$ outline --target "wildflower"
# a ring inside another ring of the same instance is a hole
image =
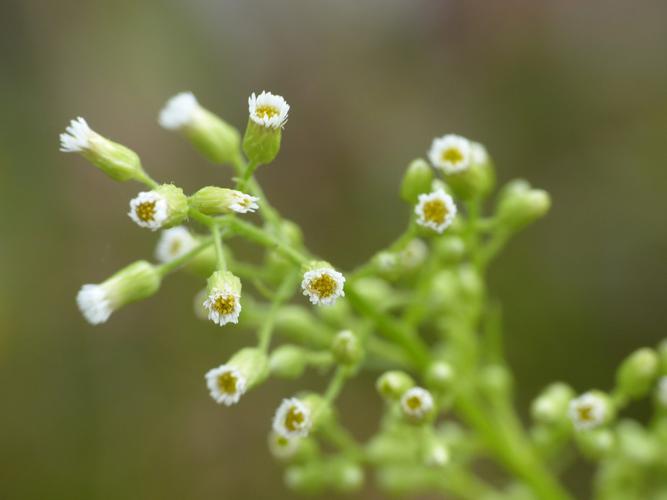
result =
[[[428,246],[424,241],[418,238],[414,238],[408,243],[399,254],[400,260],[404,268],[410,270],[415,269],[422,265],[428,255]]]
[[[294,456],[299,449],[301,441],[301,438],[294,438],[286,437],[272,430],[269,435],[268,441],[269,449],[273,456],[281,460],[286,460]]]
[[[151,191],[141,192],[133,199],[130,202],[130,210],[128,215],[138,226],[150,229],[154,231],[162,227],[167,227],[182,223],[187,216],[188,207],[187,200],[182,190],[174,185],[164,184]]]
[[[257,124],[264,127],[275,129],[282,128],[288,119],[288,114],[290,107],[282,96],[276,95],[264,91],[257,96],[253,93],[248,99],[249,113],[250,119]]]
[[[457,135],[449,134],[433,140],[431,147],[428,153],[429,158],[434,167],[440,169],[446,174],[453,174],[464,171],[470,167],[472,160],[472,146],[469,140]]]
[[[237,323],[239,315],[241,311],[240,297],[241,291],[241,283],[239,279],[231,273],[227,271],[217,271],[211,275],[208,281],[208,295],[203,305],[208,312],[208,318],[215,323],[222,326],[228,323]]]
[[[376,383],[376,388],[382,397],[389,401],[397,400],[411,388],[415,386],[413,379],[407,374],[401,371],[394,370],[386,372],[379,377]]]
[[[290,398],[283,400],[276,412],[273,422],[273,430],[279,435],[289,439],[292,438],[305,437],[308,433],[312,425],[311,414],[310,408],[298,398]]]
[[[282,97],[263,91],[259,96],[252,94],[248,100],[249,110],[249,119],[243,141],[243,150],[248,158],[255,167],[260,164],[269,164],[277,155],[280,148],[282,127],[286,123],[290,107]],[[245,175],[253,173],[251,171]]]
[[[453,221],[457,211],[456,206],[451,196],[447,194],[440,188],[428,194],[423,194],[419,195],[417,204],[415,208],[415,212],[418,217],[416,222],[421,226],[429,228],[441,234]]]
[[[156,268],[146,261],[138,261],[121,270],[102,283],[98,284],[89,284],[83,285],[76,297],[77,304],[81,312],[87,321],[92,324],[100,324],[106,322],[113,312],[125,304],[146,298],[154,294],[160,286],[161,278]]]
[[[433,412],[434,406],[433,398],[430,392],[423,388],[419,387],[412,387],[401,396],[400,403],[404,415],[414,422],[422,422]]]
[[[210,160],[216,163],[232,163],[239,156],[240,134],[236,129],[211,112],[202,107],[191,92],[182,92],[169,99],[159,114],[158,122],[164,129],[181,131],[200,152]]]
[[[542,190],[532,189],[528,183],[522,180],[517,180],[509,183],[504,187],[499,196],[499,201],[496,210],[496,216],[499,224],[510,230],[517,230],[545,215],[549,210],[551,203],[550,198],[548,193]]]
[[[201,189],[190,197],[190,203],[192,207],[205,214],[212,215],[226,214],[231,212],[242,213],[255,212],[258,208],[258,198],[236,190],[209,186]]]
[[[573,397],[573,390],[566,384],[557,382],[552,384],[545,388],[542,392],[533,402],[531,406],[531,413],[534,419],[540,423],[553,424],[567,418],[568,410],[568,406]]]
[[[345,277],[326,263],[320,262],[310,264],[310,269],[304,273],[301,285],[304,295],[307,296],[312,304],[323,305],[331,305],[335,303],[338,298],[345,295],[344,290]]]
[[[601,425],[609,418],[609,404],[604,396],[594,391],[590,391],[570,401],[568,411],[570,419],[577,430],[581,430],[592,429]]]
[[[331,348],[332,352],[336,361],[341,364],[346,365],[355,365],[363,356],[363,349],[357,336],[351,330],[344,330],[335,335]]]
[[[255,348],[244,348],[234,354],[228,362],[207,372],[205,377],[211,396],[217,403],[229,406],[238,402],[243,394],[266,379],[268,375],[268,360],[266,355],[262,350]]]
[[[448,447],[438,439],[433,437],[424,444],[424,450],[422,451],[424,464],[430,467],[437,468],[445,466],[449,462],[450,458]]]
[[[658,376],[660,362],[658,355],[653,349],[647,348],[641,348],[629,355],[623,362],[618,369],[616,374],[617,386],[618,391],[627,397],[636,399],[644,396],[649,392]]]
[[[224,364],[207,372],[205,377],[211,397],[218,403],[230,406],[237,403],[246,390],[246,381],[242,374],[236,369],[228,365]]]
[[[400,189],[401,198],[405,201],[412,204],[416,203],[418,195],[429,191],[433,177],[433,172],[430,166],[422,159],[416,159],[410,163],[403,177]]]
[[[173,228],[163,231],[157,244],[155,251],[155,256],[158,261],[162,263],[166,263],[184,255],[191,250],[197,245],[197,240],[192,236],[187,228],[183,226],[178,226]]]
[[[74,152],[79,153],[114,180],[121,181],[133,180],[146,181],[147,177],[142,168],[138,155],[131,150],[104,137],[92,130],[83,118],[79,117],[70,122],[65,133],[60,134],[60,151],[65,152]]]

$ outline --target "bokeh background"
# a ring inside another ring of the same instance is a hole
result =
[[[94,328],[82,321],[73,300],[81,283],[99,281],[132,259],[151,256],[156,236],[131,225],[124,213],[138,186],[113,183],[78,157],[58,153],[58,136],[71,118],[82,114],[98,131],[137,150],[154,177],[193,189],[201,185],[226,182],[230,174],[197,157],[182,139],[157,127],[156,115],[165,100],[178,91],[193,90],[202,103],[241,128],[246,124],[248,93],[265,89],[284,95],[292,107],[279,160],[258,173],[275,205],[304,227],[310,247],[345,270],[364,260],[403,228],[407,209],[396,196],[404,165],[425,152],[434,136],[454,131],[485,143],[495,159],[501,181],[520,176],[553,194],[553,212],[511,244],[492,272],[492,289],[504,302],[507,350],[517,377],[517,402],[524,414],[531,398],[548,380],[563,379],[580,390],[609,387],[616,364],[633,348],[655,343],[666,334],[667,172],[667,4],[662,0],[525,1],[347,0],[221,1],[203,0],[0,0],[0,439],[0,499],[134,499],[291,498],[265,448],[265,436],[275,404],[299,384],[271,383],[248,395],[243,404],[226,410],[211,403],[201,377],[252,337],[252,332],[222,331],[192,318],[192,296],[202,285],[184,275],[166,281],[159,296],[119,312],[108,324]],[[381,409],[368,376],[347,387],[341,401],[345,421],[361,439],[373,431]],[[588,467],[580,463],[567,481],[585,499]],[[357,498],[383,498],[371,488]],[[307,383],[319,388],[324,382],[316,378]]]

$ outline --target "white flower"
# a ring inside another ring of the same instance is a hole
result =
[[[91,146],[90,141],[96,134],[88,125],[82,116],[70,121],[70,125],[66,129],[66,133],[60,134],[60,151],[65,152],[80,152],[90,148]]]
[[[207,372],[205,376],[207,385],[211,396],[217,403],[229,406],[237,403],[246,390],[246,380],[240,372],[235,368],[224,364]]]
[[[657,397],[658,401],[662,406],[667,407],[667,376],[662,376],[658,382],[657,393]]]
[[[153,190],[146,192],[140,192],[135,198],[130,201],[130,211],[128,214],[133,221],[140,226],[155,231],[161,227],[168,217],[168,201],[161,195]]]
[[[437,444],[432,445],[427,454],[425,458],[425,462],[427,466],[434,467],[441,467],[445,465],[449,462],[450,455],[448,450],[446,446],[440,443],[435,443]]]
[[[299,447],[300,442],[300,438],[292,438],[283,436],[273,431],[269,434],[269,438],[268,442],[270,451],[274,457],[284,460],[290,458],[295,454]]]
[[[327,268],[323,267],[305,272],[303,278],[301,285],[304,295],[309,297],[311,304],[328,305],[332,305],[340,297],[345,295],[344,290],[345,277],[339,272],[331,268]]]
[[[160,112],[158,120],[161,127],[171,130],[177,130],[189,125],[195,120],[200,110],[200,107],[194,95],[190,92],[182,92],[170,98]]]
[[[416,222],[420,225],[432,229],[441,234],[452,222],[457,212],[456,206],[451,196],[447,194],[440,188],[435,191],[427,194],[420,194],[418,198],[418,202],[415,208],[415,212],[418,217]]]
[[[88,322],[95,325],[103,323],[107,321],[113,311],[113,309],[106,290],[103,286],[94,284],[85,284],[79,291],[76,299],[78,307],[85,318]]]
[[[400,258],[403,266],[409,269],[414,269],[420,266],[425,260],[428,254],[428,247],[424,241],[416,237],[415,239],[411,240],[400,253]]]
[[[255,212],[259,208],[258,204],[259,198],[236,190],[230,190],[231,192],[230,202],[228,208],[233,211],[239,213]]]
[[[228,287],[222,289],[215,288],[211,291],[203,304],[208,312],[208,318],[215,323],[221,326],[231,323],[237,323],[241,310],[240,295]]]
[[[434,404],[433,398],[430,392],[420,387],[413,387],[405,392],[401,398],[400,402],[403,412],[410,417],[417,419],[421,419],[422,418],[432,411]]]
[[[307,435],[312,424],[311,417],[311,413],[309,407],[297,398],[290,398],[283,400],[276,412],[273,422],[273,430],[279,435],[289,439],[303,437]]]
[[[283,97],[264,91],[257,96],[253,93],[248,99],[250,119],[261,126],[274,129],[282,128],[287,120],[290,107]]]
[[[478,165],[483,165],[487,164],[489,160],[488,153],[485,147],[481,143],[471,142],[471,159],[473,164]]]
[[[190,233],[186,227],[178,226],[173,228],[162,231],[160,238],[156,246],[155,252],[155,256],[158,261],[162,263],[166,263],[184,255],[191,250],[197,245],[197,241]]]
[[[428,153],[429,158],[434,167],[440,169],[446,174],[452,174],[466,170],[471,165],[472,155],[472,147],[470,141],[458,135],[449,134],[433,140],[431,147]]]
[[[587,392],[577,398],[570,401],[568,411],[569,416],[573,424],[577,430],[582,430],[594,428],[602,424],[606,418],[607,412],[607,404],[603,397],[592,392]]]

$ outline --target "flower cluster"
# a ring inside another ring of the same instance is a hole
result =
[[[580,395],[562,381],[547,386],[533,402],[531,428],[523,428],[511,404],[513,378],[500,349],[502,331],[484,279],[489,265],[515,233],[545,215],[550,207],[549,194],[517,179],[500,189],[493,204],[489,199],[495,188],[495,167],[484,145],[452,133],[438,137],[406,168],[399,191],[406,206],[407,225],[399,237],[352,271],[344,273],[306,248],[300,228],[270,205],[256,178],[257,169],[274,161],[279,152],[290,107],[282,97],[263,91],[248,98],[248,119],[244,134],[201,105],[193,94],[185,91],[169,99],[158,115],[159,125],[184,137],[206,159],[234,170],[233,186],[206,186],[189,195],[176,185],[152,180],[135,152],[93,131],[83,118],[75,118],[60,137],[61,151],[80,154],[113,180],[139,182],[144,188],[129,202],[129,219],[141,228],[159,232],[154,253],[156,264],[139,259],[100,283],[83,285],[75,299],[85,319],[98,326],[124,306],[154,295],[167,275],[179,271],[191,274],[203,289],[195,295],[195,314],[216,328],[257,331],[257,343],[225,356],[203,376],[210,398],[221,406],[241,405],[246,394],[269,379],[302,377],[312,370],[330,375],[323,391],[276,395],[274,417],[266,416],[269,451],[286,466],[285,482],[291,489],[307,492],[360,490],[366,478],[365,468],[372,468],[378,487],[393,495],[432,492],[468,499],[525,499],[564,500],[572,497],[558,477],[572,446],[601,466],[594,485],[599,499],[667,498],[667,344],[636,351],[620,365],[612,391],[590,390]],[[385,407],[376,435],[361,443],[342,424],[335,404],[346,383],[363,370],[377,372],[376,390]],[[628,403],[651,395],[654,401],[654,417],[647,427],[620,415]],[[227,242],[236,236],[264,248],[261,264],[246,262]],[[505,472],[503,480],[486,481],[477,464],[493,459]]]

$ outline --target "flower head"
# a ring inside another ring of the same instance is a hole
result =
[[[80,117],[70,121],[70,125],[66,129],[65,133],[60,134],[60,151],[65,152],[81,152],[90,148],[91,146],[90,141],[96,134],[88,125],[84,118]]]
[[[400,400],[401,408],[405,415],[416,420],[422,420],[433,411],[434,404],[433,398],[430,392],[420,387],[413,387],[404,393]]]
[[[191,92],[182,92],[170,98],[160,112],[158,120],[161,127],[171,130],[177,130],[187,126],[195,120],[200,110],[199,102]]]
[[[226,271],[217,271],[208,279],[208,295],[203,304],[208,313],[208,318],[215,323],[222,326],[228,323],[237,323],[241,310],[240,296],[241,292],[241,284],[239,279],[231,273]]]
[[[248,99],[250,119],[257,124],[267,128],[278,129],[283,127],[287,120],[290,107],[282,96],[276,95],[264,91],[257,96],[253,93]]]
[[[429,228],[441,234],[452,222],[457,212],[456,206],[451,196],[447,194],[442,189],[438,189],[433,192],[419,195],[418,202],[415,208],[415,212],[418,217],[416,222],[421,226]]]
[[[294,438],[286,437],[273,431],[269,435],[268,442],[270,451],[274,457],[283,460],[293,457],[299,448],[300,442],[300,438]]]
[[[168,203],[166,198],[155,191],[150,191],[146,192],[140,192],[135,198],[130,201],[130,210],[128,214],[133,221],[140,226],[154,231],[162,227],[168,217]]]
[[[297,398],[290,398],[283,400],[276,412],[273,422],[273,430],[279,435],[289,439],[293,438],[304,437],[308,434],[312,424],[310,408],[303,402]]]
[[[76,297],[77,305],[87,321],[92,324],[100,324],[106,322],[113,311],[110,300],[104,287],[100,285],[92,284],[87,284],[82,286]]]
[[[570,401],[568,411],[569,416],[573,424],[577,430],[582,430],[591,429],[599,426],[604,422],[607,417],[608,407],[607,401],[600,395],[593,392],[587,392],[577,398]]]
[[[472,158],[472,149],[470,141],[458,135],[449,134],[433,140],[431,147],[428,153],[429,158],[434,167],[440,169],[446,174],[452,174],[464,171],[470,166]]]
[[[159,262],[166,263],[182,256],[195,247],[197,243],[196,239],[191,235],[187,228],[180,226],[163,231],[157,244],[155,251],[155,257]]]
[[[207,372],[205,376],[208,388],[211,396],[217,403],[229,406],[237,403],[246,390],[246,381],[240,371],[233,367],[224,364]]]
[[[312,304],[327,305],[332,305],[340,297],[345,295],[344,290],[345,277],[339,272],[329,267],[318,267],[305,272],[301,284],[304,296],[307,296]]]
[[[232,190],[231,202],[229,205],[229,209],[237,213],[242,213],[255,212],[259,207],[258,202],[259,198],[247,194],[236,190]]]
[[[258,203],[259,198],[250,195],[234,189],[222,188],[211,186],[202,188],[190,197],[190,205],[194,208],[203,213],[209,215],[215,215],[226,214],[231,212],[242,213],[255,212],[259,207]]]
[[[408,269],[414,269],[420,266],[425,261],[428,254],[428,247],[424,241],[418,238],[414,238],[408,243],[400,253],[401,264]]]

